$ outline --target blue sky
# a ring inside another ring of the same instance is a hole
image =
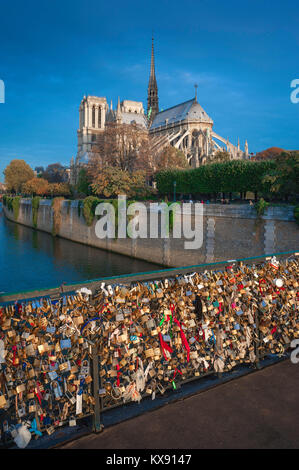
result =
[[[198,100],[209,115],[213,118],[215,131],[235,144],[239,136],[242,147],[247,137],[250,151],[258,151],[271,146],[277,146],[289,149],[299,149],[299,106],[290,102],[290,82],[299,76],[299,5],[295,1],[241,0],[218,0],[150,1],[104,2],[100,0],[26,0],[11,0],[0,4],[0,79],[4,80],[6,88],[6,103],[0,105],[0,181],[4,167],[14,158],[24,158],[32,167],[57,162],[68,164],[71,156],[76,154],[78,118],[78,107],[84,94],[104,96],[116,106],[117,98],[139,100],[145,104],[149,73],[152,30],[155,37],[156,68],[160,105],[164,109],[194,97],[194,83],[198,83]]]

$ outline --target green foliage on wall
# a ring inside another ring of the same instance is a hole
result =
[[[263,198],[260,198],[256,205],[255,206],[256,211],[258,216],[260,217],[260,216],[264,215],[269,205]]]
[[[65,199],[61,197],[57,197],[52,200],[53,218],[52,234],[55,238],[59,232],[61,221],[61,216],[62,218],[61,211],[61,207],[62,203]]]
[[[115,213],[115,229],[116,239],[118,236],[118,220],[119,216],[118,211],[118,199],[100,199],[94,196],[90,196],[85,198],[83,202],[83,214],[85,221],[88,226],[91,226],[94,220],[95,216],[95,210],[98,204],[103,203],[110,203],[114,207]],[[132,204],[136,202],[135,200],[131,200],[126,202],[128,208]],[[128,216],[129,221],[132,217]]]
[[[19,196],[12,197],[5,195],[4,194],[2,201],[3,201],[3,205],[10,211],[13,211],[14,215],[14,220],[16,221],[18,220],[20,205],[20,201],[21,197]]]
[[[88,196],[90,197],[85,198],[83,202],[83,215],[86,222],[87,226],[91,226],[93,222],[95,214],[95,210],[97,206],[100,202],[102,202],[99,198],[92,196]]]
[[[36,196],[32,198],[32,219],[34,228],[37,228],[38,212],[40,200],[40,197]]]
[[[79,200],[78,203],[78,208],[77,206],[78,212],[78,216],[80,219],[81,214],[81,210],[83,205],[83,201],[81,200]]]
[[[16,196],[15,198],[14,196],[12,203],[12,207],[14,215],[14,218],[16,222],[18,219],[19,214],[20,202],[21,197],[20,196]]]
[[[3,198],[3,203],[5,207],[7,207],[8,210],[12,211],[13,209],[13,197],[8,196],[4,195]]]

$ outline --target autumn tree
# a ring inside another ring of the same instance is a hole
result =
[[[49,184],[49,194],[53,197],[63,196],[65,197],[70,195],[71,193],[69,185],[66,183],[53,183]]]
[[[22,159],[13,159],[9,164],[4,171],[5,178],[5,182],[7,190],[17,193],[21,192],[22,186],[26,182],[34,177],[34,173],[30,166]]]
[[[102,171],[97,174],[92,184],[92,189],[95,194],[109,198],[110,197],[115,197],[119,195],[125,195],[128,197],[134,197],[144,195],[146,191],[145,177],[143,172],[137,170],[134,174],[130,174],[128,171],[113,167],[105,167]]]
[[[276,147],[272,147],[270,148],[269,148],[260,152],[256,153],[255,157],[253,157],[253,160],[257,161],[262,160],[269,160],[277,158],[280,154],[284,152],[284,149]]]
[[[93,152],[90,156],[88,167],[88,177],[92,182],[103,168],[108,167],[115,167],[132,174],[136,171],[142,170],[148,175],[152,173],[154,169],[154,163],[151,148],[151,140],[146,129],[140,127],[134,124],[126,124],[108,123],[105,130],[99,137],[97,144],[93,147]]]
[[[186,169],[190,167],[187,159],[184,153],[180,150],[170,145],[169,145],[160,152],[154,155],[155,161],[155,167],[157,171],[168,169]]]
[[[25,195],[31,195],[36,196],[34,195],[42,196],[47,195],[49,191],[49,185],[48,181],[42,178],[35,177],[28,181],[22,185],[22,193]]]

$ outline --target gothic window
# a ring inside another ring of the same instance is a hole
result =
[[[92,109],[92,126],[94,129],[95,125],[95,106],[93,106]]]
[[[99,107],[98,110],[98,128],[101,128],[101,109],[103,108]]]

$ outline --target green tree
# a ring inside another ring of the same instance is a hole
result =
[[[265,174],[275,168],[275,162],[271,161],[259,162],[242,161],[235,160],[227,162],[203,165],[196,169],[182,170],[166,170],[159,172],[156,176],[157,188],[161,194],[171,194],[173,190],[173,182],[176,181],[177,194],[194,194],[198,193],[205,194],[210,194],[220,192],[226,192],[267,191],[267,185],[263,183],[263,178]]]
[[[266,173],[263,178],[263,183],[269,185],[269,189],[271,193],[280,193],[286,196],[291,195],[295,195],[299,193],[299,151],[294,151],[288,152],[284,151],[275,160],[275,167]]]
[[[87,174],[87,170],[84,168],[82,168],[79,173],[78,177],[78,181],[76,186],[76,190],[80,193],[88,194],[89,193],[89,189],[90,183]]]
[[[207,160],[208,163],[221,163],[232,160],[230,155],[229,152],[220,150],[216,152],[215,155],[208,157]]]
[[[5,178],[5,182],[7,190],[17,193],[21,192],[22,185],[35,176],[33,171],[29,165],[25,161],[21,159],[13,159],[9,164],[4,171]]]

